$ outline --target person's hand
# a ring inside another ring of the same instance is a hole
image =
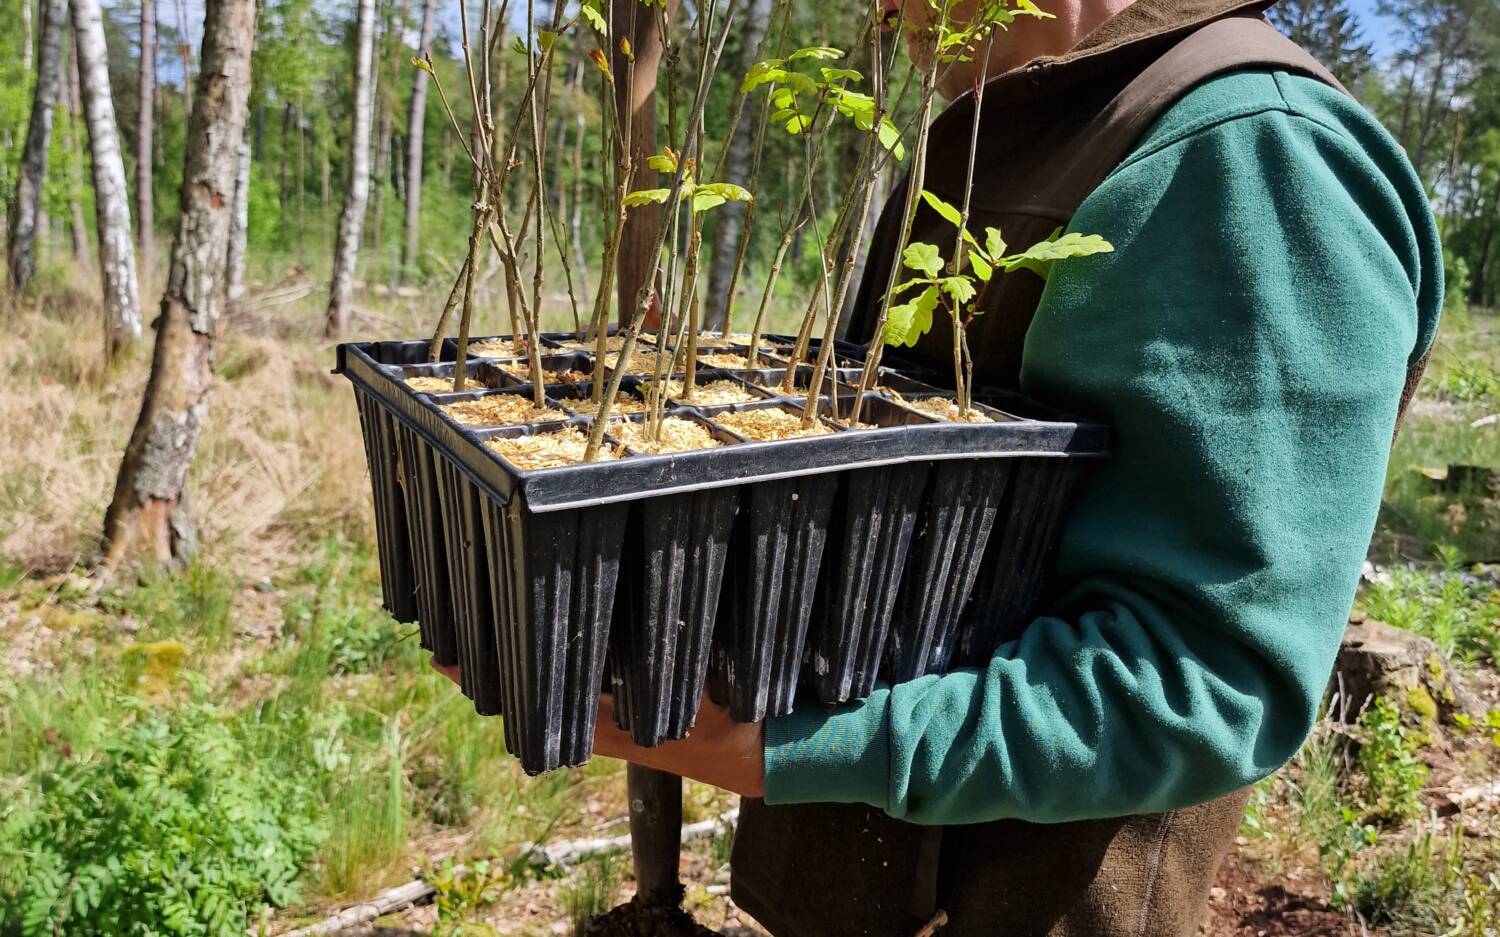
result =
[[[639,747],[615,723],[612,697],[603,694],[599,700],[593,748],[593,753],[680,775],[745,796],[760,797],[764,795],[764,722],[738,723],[730,718],[728,710],[712,702],[705,693],[700,705],[695,724],[687,739],[666,742],[654,748]],[[443,666],[431,659],[431,666],[456,684],[461,680],[459,666]]]
[[[680,775],[745,796],[764,797],[764,722],[739,723],[732,720],[727,709],[712,702],[704,693],[694,726],[687,739],[665,742],[653,748],[644,748],[635,744],[627,733],[615,725],[612,697],[605,695],[600,697],[593,747],[594,754],[618,758],[643,766]]]

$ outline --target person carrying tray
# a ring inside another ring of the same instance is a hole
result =
[[[1037,401],[1113,427],[1116,453],[1089,477],[1064,531],[1046,603],[985,667],[917,678],[830,710],[808,699],[787,716],[738,725],[706,700],[689,739],[640,749],[601,712],[594,750],[745,795],[733,853],[733,899],[778,937],[909,936],[943,910],[942,935],[1195,935],[1217,867],[1233,840],[1251,786],[1294,755],[1314,724],[1376,520],[1393,432],[1434,336],[1443,294],[1441,251],[1425,191],[1395,141],[1314,61],[1264,23],[1264,0],[1063,0],[1042,5],[1053,17],[999,35],[985,76],[970,61],[947,70],[941,90],[953,101],[933,125],[927,179],[938,196],[966,175],[975,83],[987,82],[974,177],[974,231],[993,224],[1014,244],[1033,243],[1058,226],[1107,238],[1115,251],[1058,265],[1046,282],[1023,270],[1004,276],[970,335],[978,383],[1018,389]],[[877,230],[849,334],[869,337],[898,236],[903,190],[896,191]],[[927,3],[887,0],[886,13],[920,25],[933,13]],[[941,326],[915,352],[939,368],[951,352]],[[943,221],[924,213],[911,239],[940,241]]]

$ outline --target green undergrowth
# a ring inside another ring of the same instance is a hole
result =
[[[1500,561],[1500,490],[1481,481],[1453,485],[1442,479],[1450,466],[1473,466],[1500,471],[1500,421],[1486,421],[1500,409],[1500,315],[1486,310],[1470,310],[1444,319],[1422,386],[1395,440],[1376,542],[1376,557],[1388,562],[1402,559],[1428,561],[1446,547],[1462,564]]]
[[[1368,584],[1361,594],[1358,604],[1369,616],[1432,639],[1446,656],[1464,663],[1487,663],[1493,666],[1500,658],[1500,575],[1484,571],[1477,573],[1450,567],[1394,566],[1387,569],[1377,581]]]
[[[504,752],[500,721],[476,717],[470,703],[426,664],[412,627],[398,624],[379,608],[378,566],[371,546],[335,540],[264,585],[241,584],[217,566],[196,563],[178,576],[155,575],[101,597],[85,620],[83,593],[13,575],[0,577],[0,595],[55,617],[61,607],[76,625],[36,674],[0,677],[0,935],[105,934],[243,934],[280,909],[364,896],[408,876],[426,836],[460,830],[469,842],[462,855],[514,855],[516,843],[545,839],[577,820],[577,802],[614,773],[604,764],[527,781]],[[255,644],[236,630],[238,594],[255,589],[274,591],[281,611],[281,634]],[[519,859],[486,893],[530,873]]]

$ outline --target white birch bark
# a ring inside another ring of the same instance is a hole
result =
[[[227,271],[226,299],[228,308],[232,311],[237,310],[246,293],[246,264],[248,225],[248,209],[251,163],[251,145],[247,128],[240,147],[235,183],[234,199],[226,261]]]
[[[708,329],[723,329],[730,304],[730,293],[746,211],[745,203],[734,201],[720,207],[713,215],[712,222],[714,226],[705,303],[704,324]],[[754,64],[755,52],[769,25],[772,0],[752,0],[746,10],[746,16],[740,37],[740,57],[735,74],[743,75]],[[746,186],[751,169],[754,131],[752,119],[742,119],[729,146],[723,180]]]
[[[14,293],[23,290],[36,270],[36,239],[41,208],[40,198],[47,167],[47,156],[62,76],[62,39],[66,31],[66,0],[43,0],[40,16],[40,47],[37,59],[37,77],[27,133],[21,156],[13,213],[10,222],[7,265],[9,282]]]
[[[156,0],[141,0],[140,23],[140,53],[138,79],[138,116],[136,132],[136,230],[140,264],[143,269],[150,270],[152,261],[152,234],[154,222],[153,189],[152,173],[153,159],[152,143],[154,118],[156,32]]]
[[[346,329],[352,300],[353,280],[363,220],[370,192],[370,142],[373,105],[373,62],[374,0],[358,0],[355,50],[354,109],[350,167],[344,201],[339,220],[324,333],[332,338],[341,335]]]
[[[123,456],[114,495],[105,517],[104,566],[108,571],[135,554],[170,564],[183,564],[196,549],[196,529],[187,510],[185,486],[195,446],[206,419],[215,341],[223,300],[228,234],[251,83],[250,65],[255,25],[255,0],[206,0],[204,37],[195,104],[188,129],[178,226],[171,250],[168,280],[161,303],[151,371],[137,422]]]
[[[418,245],[423,170],[424,166],[423,147],[428,79],[427,73],[419,69],[414,73],[408,120],[405,195],[404,233],[401,266],[404,276],[410,275],[416,260]],[[424,0],[421,30],[418,51],[418,55],[426,55],[433,36],[436,5],[436,0]]]
[[[108,71],[106,42],[98,0],[70,0],[85,122],[89,137],[96,208],[96,221],[105,310],[106,353],[110,357],[142,334],[136,269],[124,166],[118,139]]]

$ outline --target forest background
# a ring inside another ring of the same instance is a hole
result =
[[[631,890],[618,847],[564,863],[525,844],[618,836],[625,803],[619,767],[605,762],[528,781],[504,755],[499,730],[426,669],[412,634],[380,611],[363,454],[348,387],[329,374],[334,338],[405,338],[429,331],[463,257],[474,191],[462,141],[410,59],[426,46],[443,87],[464,88],[456,4],[417,0],[373,2],[369,86],[355,87],[360,44],[355,3],[264,0],[257,16],[242,192],[231,231],[229,289],[205,430],[187,483],[198,548],[186,566],[103,584],[95,576],[102,521],[149,366],[151,330],[181,205],[185,141],[204,23],[202,0],[0,0],[0,193],[8,248],[25,194],[20,170],[49,7],[97,14],[102,48],[84,50],[63,27],[55,117],[36,203],[35,266],[23,285],[0,284],[6,335],[0,354],[0,626],[0,934],[281,932],[412,878],[427,883],[421,907],[386,919],[425,933],[562,933]],[[1436,357],[1395,451],[1382,516],[1356,613],[1430,642],[1432,667],[1461,692],[1425,684],[1332,712],[1291,767],[1260,785],[1205,927],[1210,934],[1495,934],[1500,927],[1500,481],[1500,341],[1500,7],[1488,0],[1284,0],[1271,18],[1330,67],[1403,146],[1427,187],[1442,230],[1449,295]],[[608,212],[599,86],[585,43],[561,37],[547,134],[550,211],[585,310]],[[718,139],[773,4],[748,0],[707,103],[707,153],[742,183],[749,166],[749,119],[735,140]],[[689,904],[714,927],[752,927],[725,897],[729,823],[711,823],[686,857]],[[701,295],[710,323],[725,313],[743,204],[708,213]],[[864,7],[794,2],[792,43],[857,48]],[[797,321],[819,272],[809,224],[794,241],[770,320],[782,332]],[[771,207],[793,203],[802,143],[770,135],[756,200]],[[335,274],[336,233],[357,165],[369,188],[355,263]],[[121,261],[121,231],[138,276],[136,319],[101,292],[101,273]],[[492,264],[479,276],[476,335],[505,331],[502,279]],[[501,115],[512,111],[527,77],[524,51],[497,55],[494,80]],[[741,296],[757,292],[779,241],[779,224],[754,229]],[[690,785],[687,820],[717,820],[734,807],[721,793]],[[815,204],[835,206],[848,158],[819,163]],[[550,274],[545,324],[571,328],[573,299]],[[100,145],[107,136],[118,152],[123,190],[101,197]],[[835,126],[829,152],[858,152],[857,135]],[[513,0],[503,50],[524,30],[524,7]],[[354,133],[364,104],[371,133],[364,159]],[[454,119],[469,125],[468,95],[449,93]],[[679,61],[677,86],[690,87],[691,62]],[[692,31],[692,4],[674,27]]]

